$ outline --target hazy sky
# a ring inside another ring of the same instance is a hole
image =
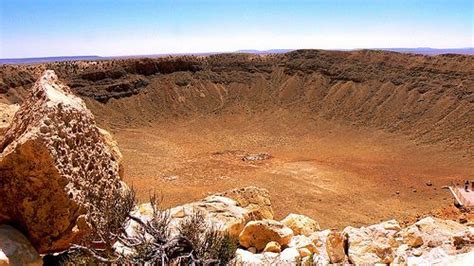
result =
[[[474,42],[473,0],[318,0],[310,1],[288,0],[265,1],[249,0],[176,0],[172,1],[132,0],[127,1],[97,0],[0,0],[0,58],[76,55],[127,55],[190,52],[233,51],[241,49],[314,48],[330,49],[349,48],[427,47],[444,48],[472,47]]]

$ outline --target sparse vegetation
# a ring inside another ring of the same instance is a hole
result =
[[[196,256],[204,260],[210,261],[215,260],[215,263],[220,264],[225,264],[231,260],[238,246],[238,242],[237,239],[213,227],[209,227],[209,224],[207,223],[203,214],[199,212],[195,212],[190,218],[185,220],[180,224],[179,229],[180,235],[187,237],[195,248],[194,253]]]
[[[114,263],[122,265],[164,264],[175,263],[182,265],[225,265],[232,259],[238,246],[237,239],[209,225],[203,213],[196,212],[177,226],[177,230],[173,232],[170,225],[171,219],[168,211],[159,209],[160,201],[156,196],[151,196],[150,201],[153,212],[151,220],[145,221],[130,214],[135,203],[135,194],[133,189],[123,197],[116,195],[117,201],[97,202],[98,207],[93,210],[90,221],[93,229],[89,237],[85,239],[80,245],[74,245],[63,257],[61,264],[70,265],[96,265]],[[130,236],[125,230],[128,223],[134,224],[134,231]],[[120,243],[121,248],[117,248],[116,243]]]

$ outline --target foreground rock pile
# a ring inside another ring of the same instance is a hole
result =
[[[169,210],[172,220],[172,226],[188,218],[196,211],[203,212],[210,226],[215,226],[237,237],[240,246],[233,261],[234,265],[323,265],[339,263],[360,265],[391,264],[403,265],[445,263],[461,263],[474,261],[474,228],[456,222],[427,217],[403,229],[396,220],[391,220],[362,228],[347,227],[342,230],[321,230],[318,223],[312,219],[303,215],[290,214],[280,221],[274,220],[267,191],[254,187],[247,187],[209,196],[202,200],[176,207]],[[146,221],[152,217],[150,204],[139,205],[133,215]],[[249,194],[252,195],[252,204],[241,204],[249,201]],[[133,223],[126,229],[133,232]],[[264,215],[249,216],[251,212]]]
[[[88,232],[87,214],[93,208],[92,199],[110,200],[111,192],[126,189],[120,180],[120,154],[115,151],[114,143],[96,125],[93,116],[80,98],[72,94],[68,87],[61,83],[53,71],[46,71],[35,84],[29,96],[19,108],[0,143],[0,224],[10,224],[24,232],[35,248],[42,253],[65,249]]]
[[[393,220],[366,227],[358,228],[348,227],[341,231],[327,230],[314,232],[307,236],[303,235],[293,235],[292,230],[279,222],[266,220],[248,223],[240,235],[241,248],[236,251],[235,265],[265,265],[272,264],[279,265],[284,264],[301,265],[323,265],[339,263],[362,265],[388,264],[405,265],[429,265],[437,263],[459,263],[463,265],[470,265],[474,260],[474,229],[454,222],[427,217],[408,227],[402,229],[398,223]],[[257,242],[249,242],[248,238],[260,240]]]

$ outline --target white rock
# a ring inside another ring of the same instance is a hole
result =
[[[294,265],[300,262],[301,259],[299,251],[295,248],[286,248],[281,252],[279,258],[278,256],[277,264],[279,263],[283,263],[290,264]]]
[[[261,254],[255,254],[243,249],[237,249],[236,254],[236,255],[233,261],[234,261],[235,265],[263,265],[263,260],[264,256]]]
[[[320,230],[320,227],[318,223],[314,220],[304,215],[295,214],[291,213],[282,220],[280,221],[287,226],[291,229],[292,229],[295,235],[303,235],[308,236],[315,232]]]

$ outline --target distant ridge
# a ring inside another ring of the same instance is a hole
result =
[[[428,55],[453,54],[474,55],[474,48],[452,48],[440,49],[425,47],[421,47],[417,48],[372,48],[350,49],[322,49],[325,50],[343,51],[366,50],[376,50],[397,52],[402,53],[406,53]],[[282,49],[260,50],[255,50],[250,49],[246,50],[239,50],[235,52],[239,53],[262,54],[273,54],[284,53],[294,51],[299,49]]]
[[[421,47],[417,48],[375,48],[372,50],[378,50],[391,51],[403,53],[409,53],[418,54],[429,55],[450,54],[455,54],[474,55],[474,49],[473,47],[461,48],[452,48],[440,49],[425,47]]]
[[[233,52],[217,52],[195,53],[170,53],[156,54],[140,55],[118,56],[109,56],[105,57],[92,55],[84,56],[66,56],[48,57],[26,58],[12,58],[0,59],[0,65],[5,64],[22,64],[43,63],[67,61],[94,60],[124,59],[135,58],[141,58],[148,57],[153,58],[169,56],[183,56],[187,55],[194,56],[207,56],[216,54],[237,53],[260,54],[262,55],[267,54],[279,54],[294,51],[299,49],[275,49],[265,50],[246,49],[242,50],[238,50]],[[474,47],[460,48],[452,48],[440,49],[425,47],[420,47],[418,48],[372,48],[350,49],[324,49],[322,50],[344,51],[367,50],[371,50],[390,51],[395,52],[428,55],[453,54],[474,55]]]
[[[48,57],[26,58],[12,58],[0,59],[0,64],[21,64],[38,63],[55,62],[68,61],[89,60],[96,60],[103,59],[102,57],[93,55],[89,55],[85,56],[66,56]]]
[[[285,53],[290,52],[295,50],[297,49],[279,49],[261,50],[255,50],[249,49],[251,50],[239,50],[235,52],[239,53],[243,53],[260,54],[274,54]]]

